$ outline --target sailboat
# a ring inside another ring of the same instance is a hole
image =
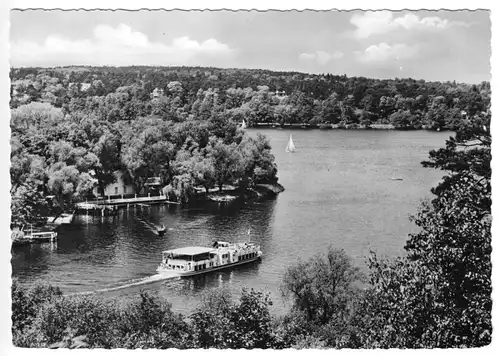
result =
[[[246,126],[245,120],[243,120],[241,126],[242,129],[246,129],[247,125]]]
[[[291,153],[295,152],[297,151],[294,144],[292,139],[292,135],[290,135],[289,141],[286,147],[285,151]]]

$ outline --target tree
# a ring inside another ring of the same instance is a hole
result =
[[[425,116],[424,122],[427,128],[430,129],[436,130],[444,128],[446,126],[447,108],[444,104],[439,105],[435,105],[430,108],[427,112]]]
[[[339,105],[341,112],[340,120],[344,125],[348,125],[358,123],[358,119],[355,112],[353,107],[349,105],[342,102],[340,102]]]
[[[114,347],[139,348],[155,348],[159,349],[176,348],[184,348],[190,345],[186,345],[188,327],[180,315],[172,312],[170,304],[164,302],[158,298],[151,295],[144,291],[141,291],[139,297],[131,303],[126,306],[119,314],[120,322],[118,326],[118,332],[123,345],[114,345]]]
[[[349,303],[356,291],[355,283],[363,279],[358,267],[354,266],[344,250],[337,250],[330,246],[326,255],[317,255],[306,261],[300,261],[287,269],[284,275],[281,290],[285,298],[291,297],[293,302],[293,308],[304,313],[309,321],[314,323],[325,324],[334,317],[342,319],[348,315]]]
[[[393,113],[395,109],[396,101],[393,97],[381,96],[383,97],[380,97],[379,105],[380,115],[383,119],[387,118]]]
[[[208,348],[213,347],[224,348],[231,347],[235,341],[235,333],[234,326],[231,322],[231,317],[233,306],[230,293],[226,290],[222,289],[217,289],[203,294],[200,305],[191,317],[193,324],[196,345],[201,348]]]
[[[68,166],[63,162],[58,162],[48,167],[48,174],[49,178],[47,184],[47,188],[50,193],[55,195],[58,201],[60,208],[64,211],[66,207],[66,204],[73,200],[81,199],[86,196],[89,191],[94,187],[95,181],[88,173],[79,171],[75,165]]]
[[[215,173],[215,181],[221,193],[224,184],[232,184],[241,174],[241,157],[239,152],[235,143],[228,145],[224,143],[222,139],[213,137],[211,137],[209,145],[207,147],[207,157],[212,160]]]
[[[46,103],[33,102],[28,104],[20,106],[16,109],[11,110],[11,124],[14,129],[21,128],[26,129],[31,127],[35,127],[57,124],[62,119],[63,115],[61,109],[56,108],[51,105]]]
[[[11,225],[20,228],[21,230],[32,224],[36,225],[45,222],[48,209],[48,205],[42,193],[37,186],[30,182],[27,182],[17,187],[12,193],[11,212]]]
[[[17,279],[13,279],[11,291],[12,303],[12,330],[15,341],[16,337],[16,334],[23,333],[33,322],[42,304],[60,297],[62,293],[59,288],[50,286],[36,281],[31,287],[27,288],[21,285]]]
[[[277,183],[277,167],[275,163],[275,158],[271,151],[271,147],[268,138],[258,132],[256,139],[246,136],[238,147],[241,155],[241,161],[243,176],[251,181],[252,184],[265,183]]]
[[[397,128],[406,128],[413,127],[415,120],[415,118],[410,111],[411,110],[399,110],[390,115],[389,119],[391,124],[395,126]]]
[[[458,132],[455,138],[450,137],[445,148],[430,152],[430,161],[424,162],[425,166],[443,169],[450,172],[433,191],[435,196],[431,203],[424,206],[414,220],[421,229],[420,233],[411,234],[406,246],[411,260],[417,261],[428,269],[439,272],[439,276],[446,282],[442,287],[442,304],[451,320],[449,327],[449,344],[476,346],[488,344],[491,338],[491,270],[491,154],[491,137],[486,126],[489,122],[489,118],[485,118],[483,122],[478,122]]]
[[[333,93],[323,102],[321,115],[326,122],[334,124],[339,122],[342,112],[339,105],[337,93]]]
[[[380,259],[372,252],[369,261],[370,272],[369,276],[370,288],[366,290],[357,310],[357,319],[358,334],[361,340],[361,347],[368,348],[406,348],[439,347],[436,342],[439,338],[437,332],[446,333],[446,323],[439,323],[443,313],[439,310],[438,297],[440,281],[436,279],[437,275],[419,264],[404,258],[399,258],[394,260]]]
[[[224,290],[216,290],[205,294],[200,305],[191,317],[193,323],[196,347],[207,348],[244,348],[248,349],[259,348],[268,348],[273,345],[272,324],[269,308],[272,304],[268,295],[254,290],[243,289],[238,303],[233,302],[228,291]]]
[[[120,145],[121,147],[121,163],[129,172],[138,187],[142,187],[147,178],[153,176],[159,176],[164,184],[168,180],[170,173],[170,162],[175,158],[176,149],[172,141],[172,137],[170,129],[172,123],[166,122],[156,117],[148,117],[135,120],[131,126],[126,124],[120,125],[120,130],[122,134]]]
[[[487,127],[488,117],[482,122],[478,122],[461,130],[448,140],[445,148],[431,151],[429,161],[423,162],[424,166],[442,169],[448,172],[438,186],[432,190],[434,197],[431,202],[423,204],[414,221],[421,230],[411,235],[405,247],[409,256],[391,262],[372,260],[370,265],[372,286],[365,300],[366,322],[365,330],[370,347],[479,347],[491,343],[491,270],[491,169],[489,164],[491,157],[491,138]]]
[[[490,185],[491,177],[491,134],[489,129],[490,125],[491,115],[489,112],[486,116],[476,117],[474,121],[469,120],[464,122],[454,137],[450,137],[446,142],[446,147],[441,149],[431,151],[429,155],[430,160],[422,162],[423,166],[443,170],[449,173],[437,187],[433,189],[434,194],[439,194],[440,191],[449,189],[450,184],[462,177],[472,176],[478,184],[485,184],[486,193],[492,190]]]
[[[214,163],[211,158],[207,157],[206,149],[200,150],[197,144],[191,139],[187,139],[181,150],[177,152],[176,158],[172,165],[175,176],[188,175],[192,177],[194,186],[203,186],[208,194],[208,191],[215,185],[215,172]]]

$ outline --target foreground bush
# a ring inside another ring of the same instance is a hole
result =
[[[175,348],[181,349],[192,348],[265,348],[273,347],[272,319],[268,307],[272,304],[268,295],[252,290],[243,290],[239,302],[233,302],[228,292],[224,290],[209,291],[196,311],[186,321],[182,315],[172,312],[171,305],[160,299],[145,292],[141,292],[137,299],[120,306],[115,300],[106,300],[97,295],[63,296],[60,290],[48,285],[36,284],[28,289],[15,281],[12,289],[13,309],[13,344],[18,347],[57,348],[154,348],[158,349]]]
[[[268,295],[252,290],[243,289],[238,303],[233,302],[228,291],[224,290],[209,291],[203,298],[202,303],[191,317],[193,323],[195,343],[198,347],[205,348],[266,348],[273,347],[273,341],[271,322],[271,316],[268,307],[272,304]]]
[[[142,292],[137,300],[130,302],[123,308],[119,308],[115,300],[105,300],[95,295],[85,296],[62,296],[60,290],[47,285],[36,285],[30,288],[24,288],[15,281],[12,292],[13,300],[13,342],[15,346],[24,347],[57,347],[120,348],[185,348],[194,346],[189,340],[192,334],[188,325],[183,321],[182,316],[172,312],[169,305],[146,293]]]

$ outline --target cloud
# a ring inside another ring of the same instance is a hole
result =
[[[325,51],[320,50],[312,53],[302,53],[299,55],[299,59],[303,61],[309,62],[316,61],[319,65],[324,65],[333,60],[342,58],[344,56],[344,52],[336,51],[332,53],[329,53]]]
[[[358,60],[365,62],[379,62],[391,60],[400,60],[417,57],[420,49],[418,45],[411,46],[404,44],[396,44],[390,45],[384,42],[377,45],[372,45],[368,47],[362,52],[358,52],[357,55]]]
[[[159,42],[151,42],[146,35],[140,32],[133,31],[131,27],[121,23],[115,28],[108,25],[98,25],[94,29],[92,38],[75,40],[58,35],[49,35],[41,44],[33,41],[16,41],[11,43],[11,62],[13,66],[58,65],[85,64],[90,65],[194,65],[199,58],[203,58],[205,64],[214,65],[221,64],[234,57],[236,51],[228,46],[212,38],[199,42],[186,37],[175,38],[170,44]]]
[[[367,38],[376,35],[383,34],[400,29],[413,30],[442,30],[454,26],[460,26],[467,27],[471,25],[469,24],[457,21],[449,21],[438,16],[426,17],[421,18],[413,13],[408,14],[398,17],[394,17],[393,12],[387,11],[379,11],[373,12],[369,11],[362,14],[354,14],[349,21],[357,28],[354,32],[354,36],[358,38]]]

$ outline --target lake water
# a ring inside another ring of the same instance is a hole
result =
[[[251,203],[235,203],[223,208],[214,202],[200,207],[161,206],[141,207],[120,210],[119,215],[114,217],[77,216],[73,223],[60,231],[58,243],[27,246],[15,248],[12,253],[13,275],[25,284],[37,280],[44,280],[58,286],[66,293],[75,293],[105,289],[104,296],[135,297],[140,289],[147,289],[167,299],[176,311],[188,313],[198,304],[202,291],[225,285],[237,298],[242,286],[270,292],[273,303],[273,313],[280,314],[286,311],[288,305],[280,298],[279,287],[284,270],[300,258],[306,259],[318,253],[324,252],[329,245],[345,249],[358,266],[366,270],[365,261],[370,249],[381,255],[396,256],[404,254],[403,247],[408,234],[417,229],[407,218],[416,212],[422,199],[430,197],[430,188],[436,185],[443,172],[422,168],[420,161],[427,159],[429,150],[442,147],[451,133],[390,131],[302,130],[263,130],[260,131],[270,138],[279,171],[280,183],[287,189],[274,199]],[[247,241],[260,242],[264,257],[262,261],[233,269],[190,278],[153,281],[162,250],[192,245],[209,245],[213,240],[234,241]],[[289,155],[284,149],[291,133],[298,152]],[[154,233],[154,224],[160,223],[168,227],[167,233],[161,238]],[[260,130],[250,129],[249,133],[254,136]],[[393,176],[404,180],[389,180]]]

